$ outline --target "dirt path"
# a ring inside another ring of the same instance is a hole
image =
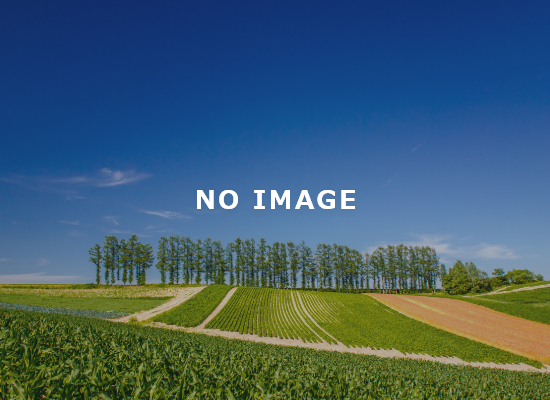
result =
[[[539,361],[545,364],[550,364],[550,326],[501,313],[481,306],[454,299],[399,295],[371,294],[368,295],[412,318],[446,331],[504,350]]]
[[[519,364],[500,364],[485,362],[466,362],[456,357],[433,357],[426,354],[419,354],[403,353],[395,349],[383,350],[376,350],[369,347],[347,347],[341,343],[337,345],[325,343],[309,343],[294,339],[281,339],[277,337],[261,337],[257,335],[245,334],[240,334],[236,332],[223,331],[216,329],[207,329],[197,330],[196,328],[190,329],[156,322],[149,325],[154,327],[192,332],[227,338],[284,346],[307,348],[318,350],[335,351],[345,353],[350,353],[366,355],[371,355],[386,358],[403,358],[430,361],[446,364],[499,369],[529,372],[550,373],[550,368],[544,368],[538,369],[523,363]]]
[[[227,303],[236,291],[238,287],[234,287],[228,292],[224,298],[212,313],[198,326],[194,328],[190,328],[189,331],[201,331],[205,329],[206,324],[208,324],[222,309]]]
[[[198,287],[184,288],[180,289],[175,297],[155,308],[130,315],[116,319],[109,320],[116,322],[128,322],[133,316],[139,321],[144,321],[153,317],[161,313],[169,310],[181,304],[186,301],[206,287],[204,286],[202,287]]]
[[[520,288],[507,291],[504,290],[509,286],[504,287],[492,292],[477,295],[469,296],[467,297],[474,297],[492,295],[500,294],[504,294],[516,292],[533,290],[537,289],[546,288],[550,288],[550,284],[546,284],[542,285],[534,286]]]

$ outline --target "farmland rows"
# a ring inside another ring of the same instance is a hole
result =
[[[516,372],[455,366],[423,361],[383,358],[268,345],[167,330],[120,324],[94,319],[20,311],[0,310],[0,353],[3,362],[0,366],[0,398],[21,399],[55,398],[166,399],[299,399],[411,399],[548,399],[550,381],[546,374]]]
[[[152,318],[153,321],[160,322],[170,325],[174,325],[186,327],[195,327],[201,324],[223,299],[227,293],[231,290],[232,286],[226,285],[218,285],[214,284],[207,287],[191,298],[180,305],[173,308]]]
[[[215,329],[242,334],[254,334],[259,336],[283,339],[300,339],[304,342],[315,343],[326,342],[327,346],[341,342],[344,346],[386,350],[394,349],[404,354],[427,354],[434,357],[457,357],[466,362],[522,363],[540,368],[540,363],[521,356],[438,329],[400,314],[381,303],[367,296],[332,293],[308,293],[285,290],[258,288],[239,288],[223,309],[206,325],[206,329]]]
[[[246,334],[253,334],[263,337],[278,337],[282,339],[300,339],[306,342],[320,342],[320,339],[304,321],[304,315],[298,314],[293,301],[292,292],[281,290],[243,287],[238,289],[228,303],[222,310],[205,328],[210,329],[218,329]]]

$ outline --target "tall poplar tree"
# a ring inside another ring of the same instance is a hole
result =
[[[161,276],[161,283],[164,284],[166,283],[166,273],[168,266],[169,249],[168,248],[168,240],[164,237],[160,237],[157,253],[157,262],[156,267],[159,271]]]
[[[99,244],[95,244],[89,251],[90,258],[89,262],[90,260],[96,267],[96,284],[100,286],[100,274],[102,258],[102,250],[100,245]]]

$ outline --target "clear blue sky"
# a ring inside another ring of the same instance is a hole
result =
[[[109,234],[126,237],[133,233],[156,246],[160,236],[174,234],[228,241],[239,237],[283,241],[339,243],[364,251],[382,244],[425,244],[434,246],[444,262],[473,261],[481,270],[528,268],[550,279],[549,211],[550,133],[550,4],[546,2],[346,2],[112,2],[37,2],[19,1],[0,4],[0,207],[0,282],[91,282],[95,275],[86,250]],[[290,190],[293,204],[303,188],[315,195],[321,190],[356,189],[356,210],[253,210],[256,189]],[[236,210],[196,211],[196,189],[236,190],[240,197]],[[149,274],[151,282],[159,279],[156,269]]]

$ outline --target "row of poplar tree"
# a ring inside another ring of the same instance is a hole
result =
[[[319,244],[312,250],[303,240],[300,244],[276,242],[270,245],[262,238],[258,243],[253,239],[238,239],[223,246],[221,242],[209,239],[192,241],[189,237],[172,236],[159,238],[156,267],[161,274],[161,282],[170,284],[211,283],[279,288],[354,290],[376,289],[381,291],[435,289],[442,267],[434,249],[430,247],[411,247],[403,245],[379,247],[370,254],[357,251],[341,245]],[[146,270],[153,265],[152,246],[140,244],[135,234],[128,240],[118,240],[113,236],[106,236],[103,248],[97,244],[90,249],[91,261],[96,265],[97,273],[96,280],[99,285],[101,267],[105,268],[105,283],[113,284],[117,281],[132,284],[135,270],[137,284],[145,284]]]
[[[90,260],[96,267],[96,282],[99,286],[101,279],[101,269],[104,268],[104,283],[113,285],[117,282],[122,282],[125,284],[133,284],[135,276],[136,285],[144,285],[146,282],[146,272],[154,263],[154,251],[150,244],[141,244],[137,235],[133,235],[127,240],[121,238],[120,242],[116,236],[105,236],[103,246],[96,244],[89,250]]]

